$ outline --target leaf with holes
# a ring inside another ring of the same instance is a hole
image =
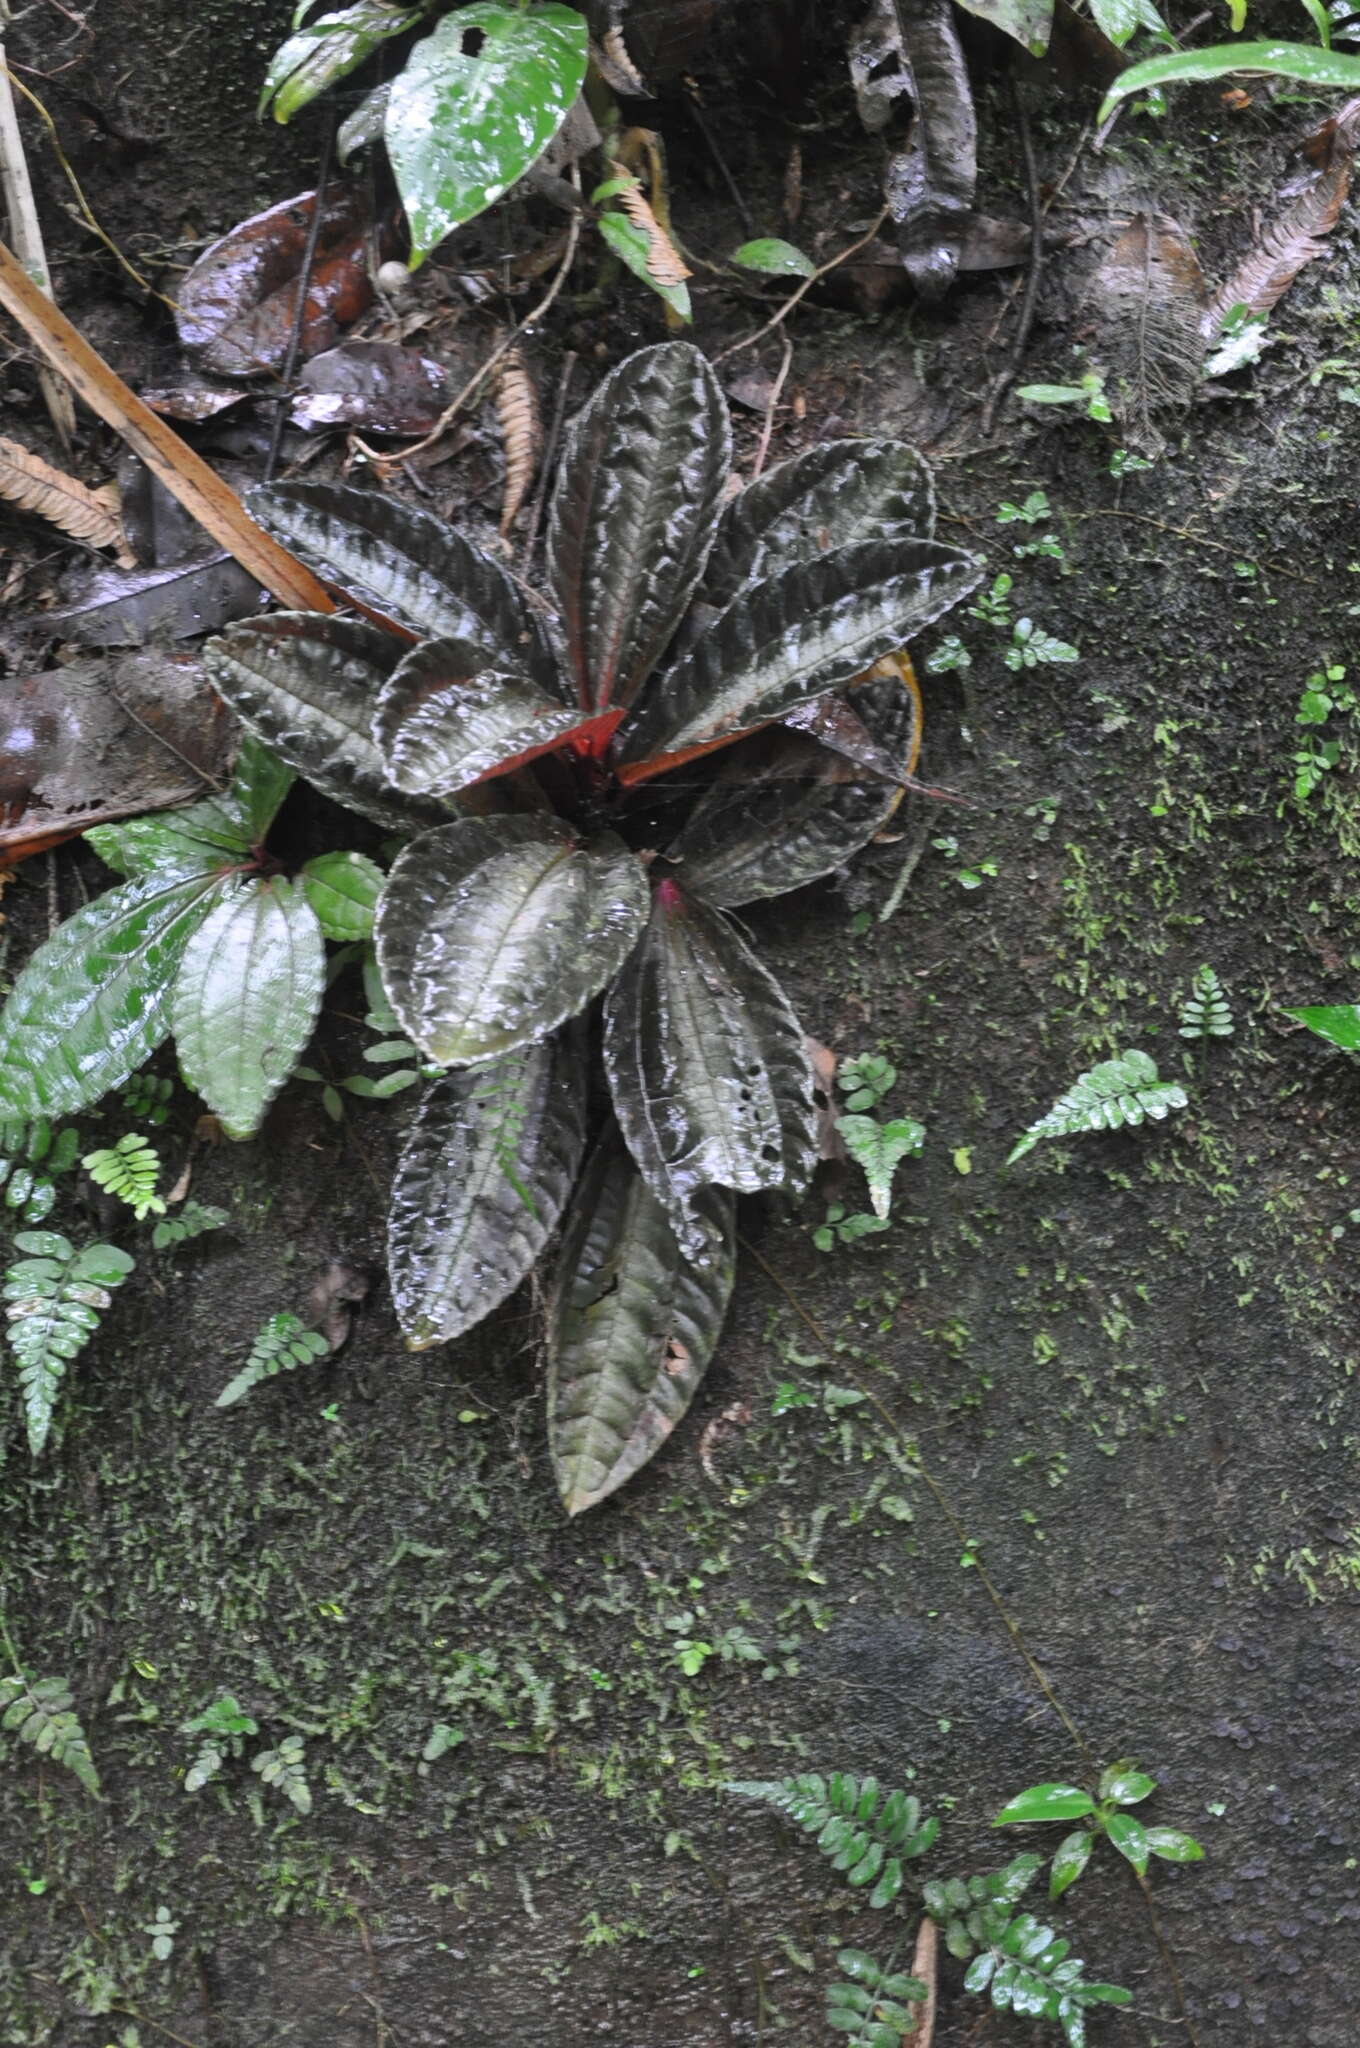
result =
[[[445,17],[413,50],[389,93],[384,124],[384,139],[411,230],[413,270],[452,230],[498,200],[543,153],[570,111],[584,80],[588,56],[588,30],[576,8],[553,4],[525,8],[488,0],[477,0]]]
[[[647,888],[639,860],[611,833],[586,843],[555,817],[465,819],[423,835],[398,857],[379,906],[375,939],[386,991],[405,1031],[430,1058],[444,1065],[474,1065],[546,1036],[583,1008],[621,966],[646,923]]]
[[[423,1102],[396,1169],[388,1225],[389,1268],[396,1311],[410,1349],[421,1350],[458,1337],[507,1297],[527,1275],[557,1225],[580,1166],[584,1146],[587,1079],[583,1046],[574,1034],[561,1034],[469,1071],[451,1074],[435,1084]]]
[[[374,729],[391,783],[406,793],[449,799],[482,780],[508,773],[546,753],[567,747],[579,754],[602,752],[618,721],[617,714],[586,718],[534,683],[483,667],[477,650],[461,640],[435,639],[420,643],[399,665],[381,692]]]
[[[709,1213],[700,1196],[711,1183],[742,1192],[779,1188],[796,1193],[807,1185],[818,1153],[812,1075],[802,1029],[779,986],[720,913],[667,880],[656,890],[646,935],[609,992],[605,1007],[605,1066],[620,1127],[645,1181],[668,1215],[688,1257],[707,1255]]]
[[[556,486],[549,532],[549,581],[563,618],[568,666],[580,704],[595,709],[629,704],[672,638],[699,581],[712,541],[731,460],[731,435],[725,405],[711,366],[691,347],[674,342],[631,356],[604,382],[572,428]]]
[[[354,0],[354,4],[321,16],[295,31],[277,50],[269,66],[257,111],[262,114],[270,108],[277,123],[286,123],[300,109],[359,66],[382,43],[420,19],[420,9],[385,4],[385,0]]]
[[[594,1152],[573,1206],[555,1273],[549,1312],[548,1395],[550,1444],[559,1490],[568,1514],[576,1515],[610,1495],[653,1457],[688,1408],[712,1356],[735,1276],[733,1198],[721,1189],[705,1188],[694,1198],[709,1256],[700,1265],[684,1258],[664,1210],[648,1190],[616,1133],[609,1133]]]

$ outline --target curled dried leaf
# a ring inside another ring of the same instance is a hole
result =
[[[122,566],[131,567],[135,559],[115,505],[111,505],[101,492],[96,492],[7,437],[0,437],[0,495],[24,511],[36,513],[72,537],[96,547],[113,547]]]
[[[509,349],[501,364],[496,391],[496,408],[505,448],[506,469],[500,529],[501,537],[508,537],[531,486],[542,447],[542,432],[536,389],[519,347]]]
[[[610,161],[616,179],[622,181],[617,195],[620,206],[634,226],[647,238],[647,270],[659,285],[673,287],[681,284],[693,274],[683,261],[644,193],[640,181],[629,172],[626,166],[616,161]]]

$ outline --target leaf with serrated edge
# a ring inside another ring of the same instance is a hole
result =
[[[506,571],[449,525],[430,514],[374,492],[323,483],[293,483],[261,487],[248,495],[250,512],[303,559],[380,614],[424,636],[448,637],[468,642],[483,651],[481,665],[531,677],[549,691],[561,689],[557,669],[540,624]]]
[[[83,836],[101,860],[118,872],[133,879],[157,876],[166,881],[219,873],[244,861],[250,849],[248,821],[243,805],[229,796],[209,798],[187,808],[91,828]]]
[[[798,888],[841,867],[883,827],[901,801],[901,789],[875,776],[864,776],[844,757],[799,734],[776,727],[737,743],[723,759],[723,769],[695,807],[665,858],[681,863],[680,882],[719,906],[734,906]],[[918,700],[898,681],[885,677],[855,691],[853,704],[875,741],[896,759],[905,775],[914,769],[919,738]]]
[[[372,937],[375,907],[386,879],[381,868],[364,855],[350,851],[336,851],[315,857],[304,865],[300,876],[305,894],[326,938],[342,943],[352,943]]]
[[[248,732],[243,738],[236,761],[229,796],[242,805],[252,844],[264,838],[293,782],[294,774],[285,762],[257,737]]]
[[[974,558],[936,542],[858,543],[812,562],[798,564],[740,594],[682,660],[639,698],[616,736],[621,780],[628,783],[665,770],[845,684],[951,609],[979,583],[982,571]]]
[[[389,1266],[394,1302],[409,1349],[420,1350],[457,1338],[504,1300],[527,1275],[556,1226],[580,1166],[585,1136],[586,1078],[581,1040],[570,1031],[477,1068],[445,1076],[426,1095],[396,1169],[388,1222]]]
[[[268,1104],[286,1080],[311,1035],[319,1012],[324,976],[324,944],[316,917],[298,883],[256,880],[235,889],[219,903],[189,941],[171,996],[171,1016],[181,1070],[187,1083],[203,1097],[230,1138],[247,1138],[258,1128]]]
[[[597,709],[628,704],[669,643],[701,575],[712,541],[731,458],[731,431],[725,402],[707,360],[688,343],[670,342],[629,356],[603,383],[572,427],[554,495],[548,547],[549,579],[564,622],[568,666],[581,705]]]
[[[531,682],[482,666],[477,649],[458,640],[436,639],[422,643],[403,659],[381,692],[373,730],[391,782],[404,792],[449,798],[483,779],[508,773],[546,752],[569,745],[581,752],[601,750],[618,722],[617,717],[585,718]]]
[[[695,1196],[711,1256],[701,1265],[684,1260],[664,1210],[650,1193],[616,1134],[610,1131],[595,1150],[575,1199],[553,1282],[548,1335],[548,1403],[551,1452],[561,1497],[569,1514],[576,1515],[607,1497],[650,1460],[684,1414],[709,1363],[729,1300],[734,1274],[734,1205],[732,1195],[711,1186]]]
[[[936,509],[932,474],[922,455],[909,444],[892,440],[848,439],[823,443],[780,464],[741,491],[726,508],[699,594],[707,603],[724,605],[756,575],[766,576],[799,561],[811,561],[835,549],[871,539],[893,540],[930,539],[934,536]]]
[[[447,806],[402,795],[391,786],[371,729],[379,692],[402,652],[401,644],[378,627],[319,614],[286,613],[239,624],[206,645],[202,659],[216,688],[277,755],[327,796],[385,826],[409,831],[447,817]]]
[[[167,996],[189,938],[211,909],[223,884],[213,874],[153,875],[123,884],[94,900],[65,921],[24,967],[0,1016],[0,1115],[25,1118],[74,1113],[121,1084],[149,1057],[169,1031]]]
[[[587,1004],[627,958],[647,920],[647,886],[639,860],[611,833],[582,845],[568,826],[553,817],[464,819],[421,836],[397,858],[377,913],[376,942],[386,993],[406,1032],[432,1059],[447,1066],[476,1064],[548,1035]]]
[[[705,1216],[695,1197],[710,1182],[744,1192],[779,1188],[795,1194],[806,1187],[818,1154],[812,1077],[803,1031],[776,980],[751,953],[721,913],[666,880],[656,890],[647,932],[606,997],[604,1059],[620,1129],[648,1185],[665,1208],[688,1257],[706,1253]]]

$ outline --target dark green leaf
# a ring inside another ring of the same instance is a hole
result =
[[[586,21],[575,8],[553,4],[528,8],[480,0],[445,17],[412,51],[389,96],[384,132],[387,150],[410,225],[413,269],[450,231],[502,197],[543,152],[566,117],[581,88],[589,55]]]
[[[1109,1766],[1101,1775],[1098,1786],[1098,1798],[1113,1799],[1118,1805],[1127,1806],[1139,1803],[1156,1791],[1156,1780],[1135,1768],[1127,1761]]]
[[[735,1276],[732,1196],[710,1187],[694,1198],[711,1252],[705,1265],[692,1265],[683,1258],[664,1211],[647,1189],[616,1133],[610,1131],[596,1149],[574,1201],[553,1285],[549,1319],[549,1420],[551,1449],[561,1496],[569,1514],[576,1514],[610,1495],[652,1457],[687,1409],[713,1353]]]
[[[135,878],[157,876],[165,881],[217,874],[245,860],[252,842],[244,806],[230,795],[210,798],[186,808],[92,828],[83,835],[102,861],[123,875]]]
[[[1360,57],[1318,47],[1283,41],[1250,41],[1171,52],[1130,66],[1110,86],[1096,118],[1101,125],[1124,97],[1181,81],[1212,82],[1229,75],[1248,73],[1290,77],[1305,83],[1360,92]]]
[[[1119,1812],[1110,1816],[1106,1824],[1108,1835],[1115,1847],[1141,1875],[1145,1873],[1150,1852],[1145,1831],[1141,1823],[1130,1814]]]
[[[777,237],[764,237],[746,242],[733,252],[730,261],[737,266],[768,275],[793,275],[809,278],[815,274],[816,266],[804,252],[785,240]]]
[[[528,1273],[557,1224],[582,1160],[587,1085],[581,1046],[574,1034],[560,1035],[470,1071],[441,1078],[424,1099],[396,1170],[388,1226],[389,1263],[394,1301],[409,1347],[417,1351],[458,1337],[506,1298]]]
[[[1194,1838],[1178,1830],[1158,1827],[1145,1829],[1147,1847],[1152,1854],[1175,1863],[1183,1863],[1201,1860],[1205,1853],[1203,1848]]]
[[[672,342],[631,355],[605,380],[572,428],[555,491],[549,535],[549,579],[564,622],[568,668],[582,707],[627,706],[660,657],[684,614],[708,556],[731,459],[731,435],[725,402],[707,360],[688,343]]]
[[[1056,1819],[1080,1817],[1095,1812],[1095,1803],[1087,1792],[1072,1785],[1058,1782],[1043,1782],[1027,1788],[1013,1799],[998,1813],[993,1822],[994,1826],[1026,1822],[1042,1822]]]
[[[570,744],[584,752],[593,740],[607,742],[612,722],[586,718],[534,683],[480,665],[477,650],[461,640],[435,639],[422,643],[403,659],[381,692],[374,731],[390,781],[401,791],[450,799],[482,778],[507,773],[545,752]]]
[[[1069,1834],[1059,1845],[1053,1857],[1049,1889],[1050,1900],[1056,1900],[1079,1878],[1089,1861],[1095,1838],[1093,1832],[1079,1829]]]
[[[811,562],[798,564],[740,594],[678,665],[641,695],[617,735],[624,782],[654,773],[789,712],[857,676],[949,610],[979,582],[981,573],[973,558],[936,542],[861,542]]]
[[[371,730],[379,692],[403,650],[399,641],[378,627],[325,615],[284,613],[238,624],[206,645],[203,660],[216,688],[277,754],[327,796],[387,826],[408,831],[448,816],[446,805],[404,797],[392,787]]]
[[[374,861],[357,852],[337,851],[315,857],[304,865],[301,876],[304,892],[326,938],[345,944],[365,940],[372,936],[375,908],[386,878]]]
[[[430,1058],[444,1065],[474,1065],[546,1036],[585,1006],[616,971],[633,947],[647,917],[647,884],[639,861],[612,833],[580,845],[569,827],[553,817],[464,819],[421,836],[397,858],[378,909],[376,939],[385,988],[403,1029]]]
[[[296,32],[277,50],[269,67],[257,110],[262,114],[271,104],[275,120],[283,123],[327,88],[359,66],[375,48],[419,19],[420,10],[386,5],[383,0],[356,0],[338,11],[321,16]]]
[[[215,903],[222,883],[204,874],[166,878],[155,874],[127,883],[94,900],[60,926],[23,969],[0,1018],[0,1115],[26,1118],[75,1112],[124,1082],[153,1052],[168,1032],[167,996],[188,940]]]
[[[241,805],[252,847],[264,839],[294,780],[293,772],[282,759],[253,734],[247,733],[242,740],[235,766],[228,800]]]
[[[1335,1006],[1314,1006],[1286,1009],[1285,1014],[1303,1023],[1312,1031],[1343,1050],[1350,1051],[1360,1050],[1360,1006],[1350,1004]]]
[[[231,1138],[247,1138],[258,1128],[267,1106],[292,1071],[316,1024],[324,977],[324,947],[320,927],[300,884],[274,879],[234,888],[220,900],[189,941],[171,995],[171,1015],[180,1066],[186,1082],[201,1095]]]
[[[809,1180],[817,1156],[812,1076],[802,1030],[778,983],[748,949],[721,913],[666,881],[656,890],[647,933],[605,998],[605,1065],[620,1127],[647,1184],[666,1210],[689,1257],[705,1256],[708,1210],[697,1198],[711,1182],[743,1192],[777,1188],[797,1194]]]

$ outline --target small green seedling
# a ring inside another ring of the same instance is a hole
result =
[[[1179,1011],[1179,1036],[1192,1042],[1232,1036],[1235,1028],[1232,1012],[1222,985],[1214,969],[1206,963],[1197,970],[1188,996]]]
[[[1341,741],[1335,738],[1322,738],[1314,731],[1336,716],[1352,713],[1357,707],[1356,693],[1345,683],[1346,669],[1344,665],[1332,665],[1311,675],[1298,701],[1295,724],[1307,729],[1293,756],[1294,777],[1293,796],[1298,804],[1305,806],[1322,781],[1338,766],[1341,756]]]
[[[1029,494],[1021,506],[1007,500],[1001,503],[995,515],[998,524],[1022,523],[1030,525],[1041,523],[1053,516],[1046,492],[1037,489]]]
[[[1044,1782],[1027,1788],[1000,1810],[992,1825],[1032,1824],[1077,1819],[1084,1824],[1064,1838],[1053,1856],[1048,1896],[1055,1901],[1082,1875],[1099,1835],[1104,1834],[1142,1878],[1152,1856],[1180,1864],[1201,1860],[1205,1851],[1195,1839],[1180,1830],[1146,1826],[1125,1810],[1146,1800],[1156,1789],[1157,1781],[1126,1759],[1110,1765],[1101,1775],[1096,1796],[1067,1782]]]
[[[1122,480],[1126,476],[1151,470],[1155,465],[1149,459],[1125,449],[1116,449],[1111,454],[1108,465],[1109,474],[1118,480]]]
[[[966,608],[970,616],[977,618],[987,624],[1002,628],[1008,627],[1011,623],[1009,600],[1015,580],[1005,572],[1001,572],[994,580],[989,591],[977,593],[975,602]]]
[[[1090,420],[1105,423],[1111,422],[1112,417],[1103,375],[1095,371],[1086,373],[1076,384],[1036,384],[1019,387],[1017,397],[1031,403],[1080,409]]]
[[[1007,667],[1013,671],[1032,669],[1041,665],[1057,665],[1077,662],[1080,658],[1079,650],[1073,645],[1060,640],[1040,628],[1029,618],[1021,618],[1015,622],[1012,633],[1012,645],[1005,651],[1004,660]]]
[[[131,1208],[135,1219],[140,1222],[149,1214],[163,1215],[167,1204],[155,1191],[161,1163],[155,1149],[139,1133],[129,1132],[119,1139],[113,1147],[96,1150],[84,1155],[81,1162],[99,1187]]]
[[[955,635],[947,635],[927,658],[926,667],[929,673],[936,674],[971,669],[972,659],[966,645]]]
[[[1203,366],[1203,375],[1207,378],[1222,377],[1259,360],[1267,344],[1265,334],[1267,315],[1262,312],[1253,312],[1242,302],[1230,308],[1221,324],[1212,349]]]

